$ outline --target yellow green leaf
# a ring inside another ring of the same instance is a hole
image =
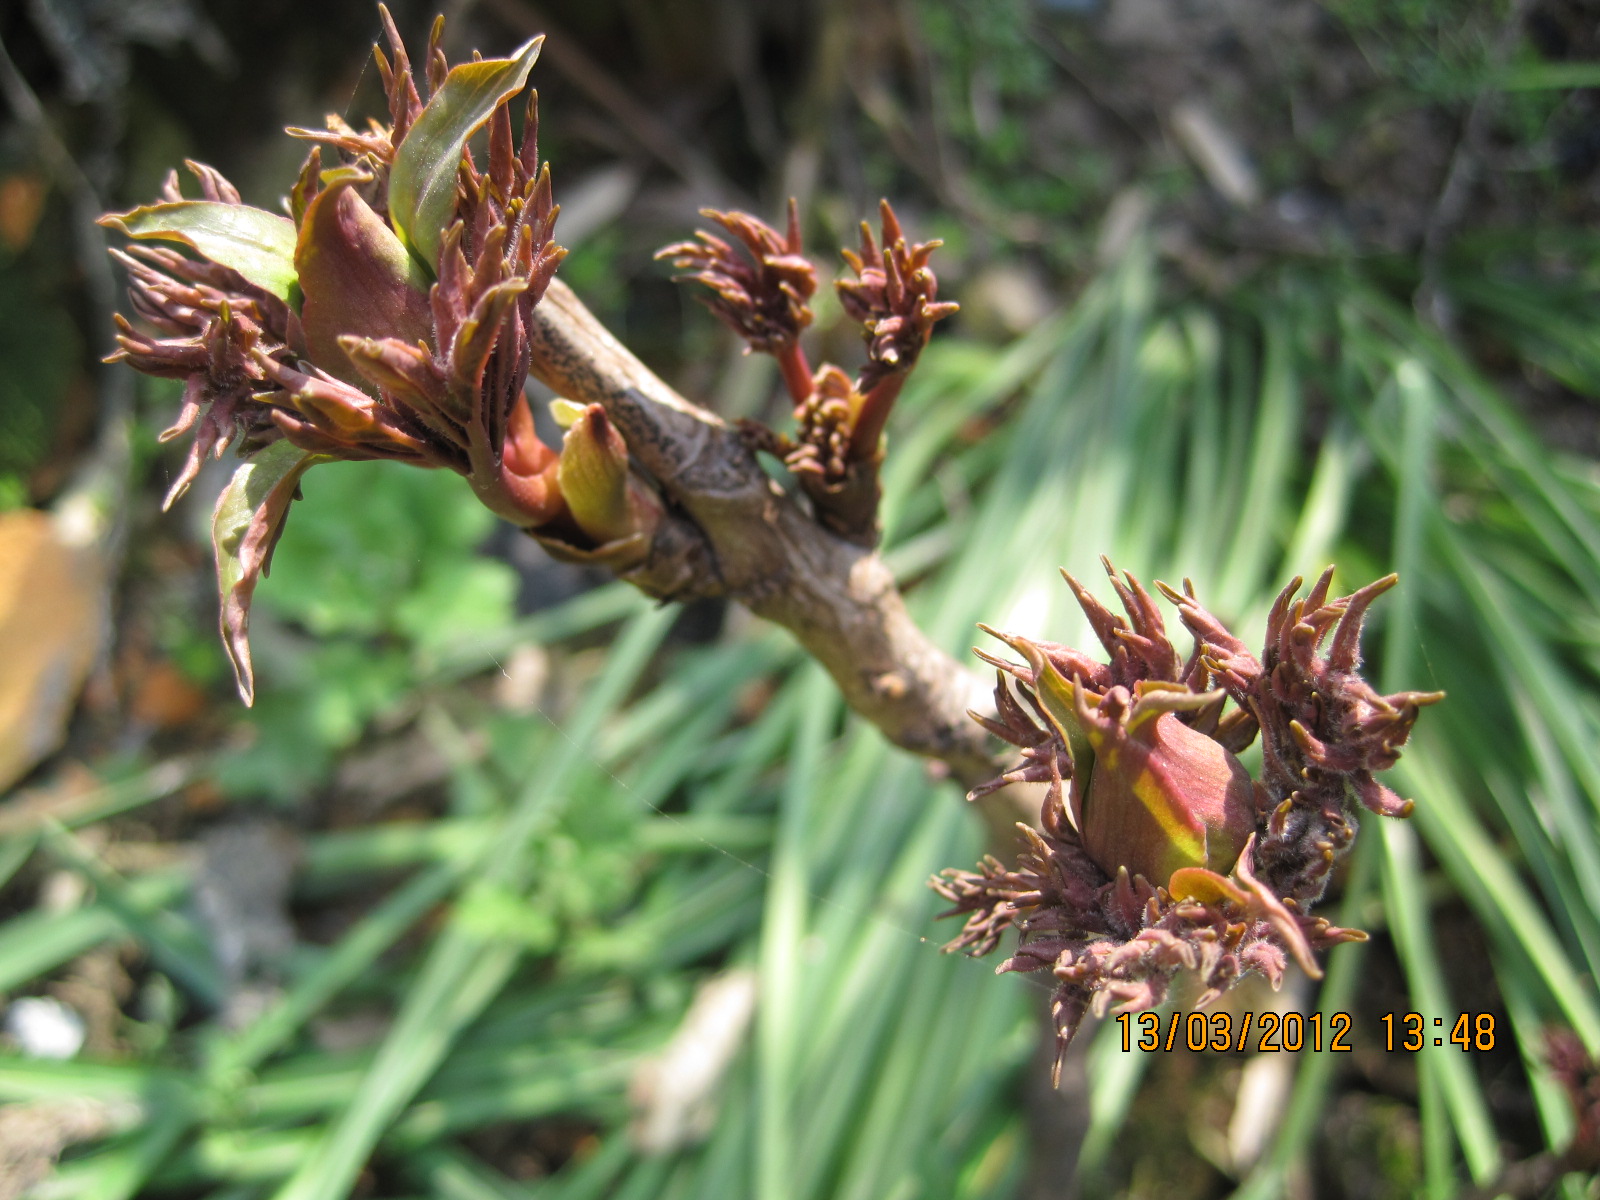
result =
[[[471,135],[487,122],[499,105],[522,89],[542,46],[543,36],[526,43],[510,58],[485,60],[454,66],[412,125],[397,151],[390,176],[388,198],[390,218],[401,238],[419,259],[436,271],[443,234],[454,214],[458,176],[463,152]]]
[[[100,224],[134,238],[169,240],[184,244],[214,262],[237,271],[243,278],[286,301],[292,300],[297,282],[295,263],[296,231],[292,220],[249,206],[210,201],[183,200],[143,206],[122,214],[107,214],[99,219]]]
[[[557,478],[560,491],[580,529],[599,545],[623,538],[634,532],[627,496],[628,457],[625,443],[607,417],[603,408],[596,403],[576,418],[566,432],[558,464]]]

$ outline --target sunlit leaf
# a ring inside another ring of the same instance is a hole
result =
[[[390,218],[400,236],[421,260],[436,270],[443,233],[454,214],[458,176],[463,151],[471,135],[485,124],[500,104],[522,89],[542,46],[543,36],[530,40],[510,58],[484,60],[455,66],[420,114],[397,151],[390,176],[388,197]]]
[[[98,222],[134,238],[169,240],[184,244],[213,261],[236,271],[247,280],[286,301],[292,298],[297,280],[295,265],[296,231],[292,220],[249,206],[217,202],[184,200],[143,206],[126,213],[104,215]]]

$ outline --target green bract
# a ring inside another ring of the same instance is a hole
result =
[[[297,282],[295,225],[288,218],[239,204],[186,200],[143,206],[122,214],[106,214],[98,222],[134,238],[170,240],[187,245],[208,259],[238,272],[247,280],[285,301],[293,300]]]
[[[527,43],[508,59],[487,59],[454,67],[412,125],[397,150],[390,176],[388,198],[390,219],[397,233],[419,259],[437,273],[444,230],[454,213],[461,157],[470,137],[490,119],[497,107],[522,89],[545,39],[541,36]]]

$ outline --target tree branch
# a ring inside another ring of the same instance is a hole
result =
[[[670,506],[697,525],[715,570],[686,571],[672,560],[681,550],[658,542],[644,568],[623,577],[664,598],[725,594],[791,631],[835,679],[849,705],[905,750],[941,761],[968,787],[998,773],[984,732],[965,712],[986,703],[986,690],[978,679],[932,643],[912,621],[888,569],[876,553],[827,533],[767,476],[737,431],[715,415],[683,399],[610,334],[566,286],[556,280],[533,313],[531,373],[566,398],[604,405],[640,466],[657,482]],[[1016,811],[1002,802],[998,824],[1008,832]]]

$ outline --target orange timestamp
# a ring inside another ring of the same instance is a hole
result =
[[[1345,1012],[1303,1014],[1296,1012],[1229,1013],[1173,1012],[1165,1015],[1149,1011],[1118,1014],[1122,1051],[1188,1051],[1325,1052],[1352,1052],[1353,1017]],[[1430,1043],[1437,1048],[1449,1045],[1464,1051],[1492,1051],[1496,1045],[1496,1024],[1494,1013],[1460,1013],[1450,1025],[1447,1035],[1444,1018],[1427,1018],[1418,1013],[1385,1014],[1381,1017],[1386,1051],[1417,1052]]]
[[[1475,1014],[1463,1013],[1456,1017],[1445,1035],[1445,1019],[1437,1017],[1430,1020],[1419,1013],[1410,1012],[1401,1014],[1385,1014],[1380,1018],[1385,1030],[1385,1049],[1389,1051],[1417,1052],[1429,1044],[1439,1048],[1450,1044],[1464,1051],[1493,1051],[1496,1043],[1496,1023],[1494,1014],[1485,1012]]]
[[[1165,1051],[1186,1050],[1242,1051],[1253,1048],[1256,1052],[1351,1052],[1352,1017],[1347,1013],[1245,1012],[1236,1019],[1232,1013],[1171,1012],[1164,1020],[1159,1013],[1147,1011],[1135,1014],[1120,1013],[1115,1020],[1121,1027],[1121,1050]]]

